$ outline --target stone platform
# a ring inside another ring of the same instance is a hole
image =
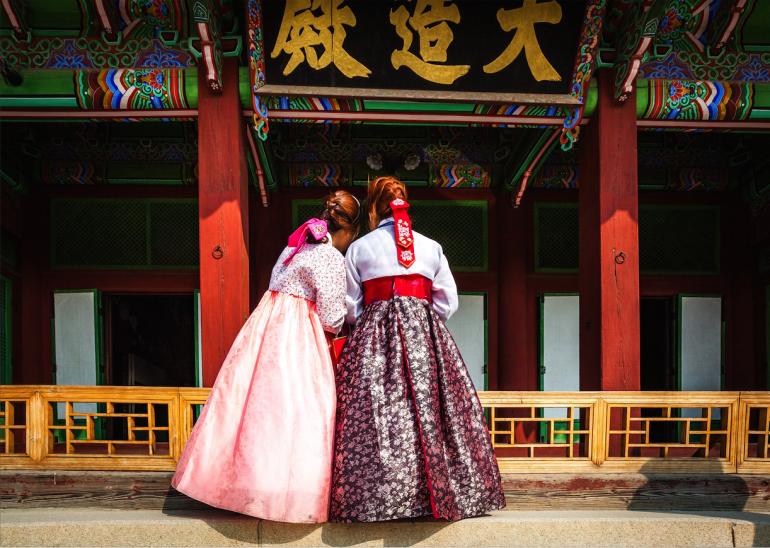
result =
[[[477,547],[500,546],[559,547],[564,546],[671,547],[704,546],[770,546],[770,514],[752,513],[682,513],[617,510],[599,511],[501,511],[488,516],[451,523],[424,520],[366,524],[291,525],[260,520],[221,511],[108,510],[87,508],[73,509],[52,509],[0,510],[0,546],[173,546],[209,547],[218,546],[425,546]]]

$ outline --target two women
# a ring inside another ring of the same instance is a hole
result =
[[[371,232],[350,247],[346,261],[342,255],[357,235],[359,202],[346,191],[336,191],[326,200],[320,219],[311,219],[293,234],[274,269],[270,288],[234,342],[180,460],[172,485],[182,492],[207,504],[271,520],[292,522],[375,521],[427,515],[452,520],[478,515],[505,505],[499,476],[481,408],[459,352],[443,322],[457,309],[457,290],[440,245],[410,229],[406,187],[394,178],[378,178],[369,188],[368,217]],[[356,326],[341,357],[335,381],[324,333],[337,333],[346,317]]]

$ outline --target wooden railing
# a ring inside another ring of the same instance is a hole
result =
[[[770,392],[485,392],[478,394],[487,414],[491,437],[502,473],[627,472],[660,472],[770,473]],[[42,386],[0,386],[0,469],[143,470],[173,470],[209,391],[203,388]]]

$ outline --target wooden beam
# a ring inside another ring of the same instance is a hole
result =
[[[232,343],[249,313],[248,200],[248,172],[246,162],[243,119],[238,95],[237,76],[237,60],[232,59],[224,64],[222,95],[215,95],[205,83],[206,75],[201,71],[198,125],[199,139],[200,282],[202,334],[203,381],[205,386],[211,386]]]
[[[211,0],[194,0],[192,9],[194,24],[200,40],[200,51],[201,57],[200,62],[206,75],[206,82],[211,92],[217,94],[222,93],[223,82],[222,77],[222,59],[221,30],[218,9]],[[238,83],[237,77],[234,84],[237,90]]]
[[[599,101],[596,114],[586,130],[587,140],[581,150],[581,176],[579,196],[580,258],[580,373],[582,390],[636,390],[640,389],[638,198],[637,163],[637,135],[634,100],[618,104],[614,101],[612,75],[602,70],[599,74]]]

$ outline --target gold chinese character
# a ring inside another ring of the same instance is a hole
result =
[[[418,0],[412,15],[403,5],[390,12],[390,21],[396,28],[396,32],[403,42],[403,49],[394,51],[391,56],[392,66],[397,69],[405,65],[422,78],[439,84],[451,84],[458,78],[466,74],[470,70],[470,65],[439,65],[447,60],[447,50],[454,37],[448,23],[460,23],[460,15],[457,6],[453,4],[445,4],[445,0]],[[413,39],[413,31],[419,35],[419,57],[409,52]]]
[[[309,66],[316,70],[324,69],[332,62],[347,78],[366,77],[372,72],[346,52],[342,45],[347,35],[344,26],[356,27],[356,18],[349,6],[340,7],[344,0],[286,0],[284,13],[276,42],[270,57],[275,58],[282,52],[291,56],[283,71],[284,76],[290,74],[303,62],[307,62]],[[321,48],[320,57],[317,48]]]
[[[536,36],[534,27],[536,23],[546,23],[555,24],[561,21],[562,13],[560,5],[555,0],[539,3],[535,0],[523,0],[522,7],[510,10],[498,9],[497,18],[502,29],[507,32],[515,30],[513,39],[503,52],[493,61],[483,67],[485,73],[496,73],[508,66],[518,57],[523,49],[531,72],[537,81],[547,80],[554,81],[560,81],[561,77],[546,58],[541,49]]]

